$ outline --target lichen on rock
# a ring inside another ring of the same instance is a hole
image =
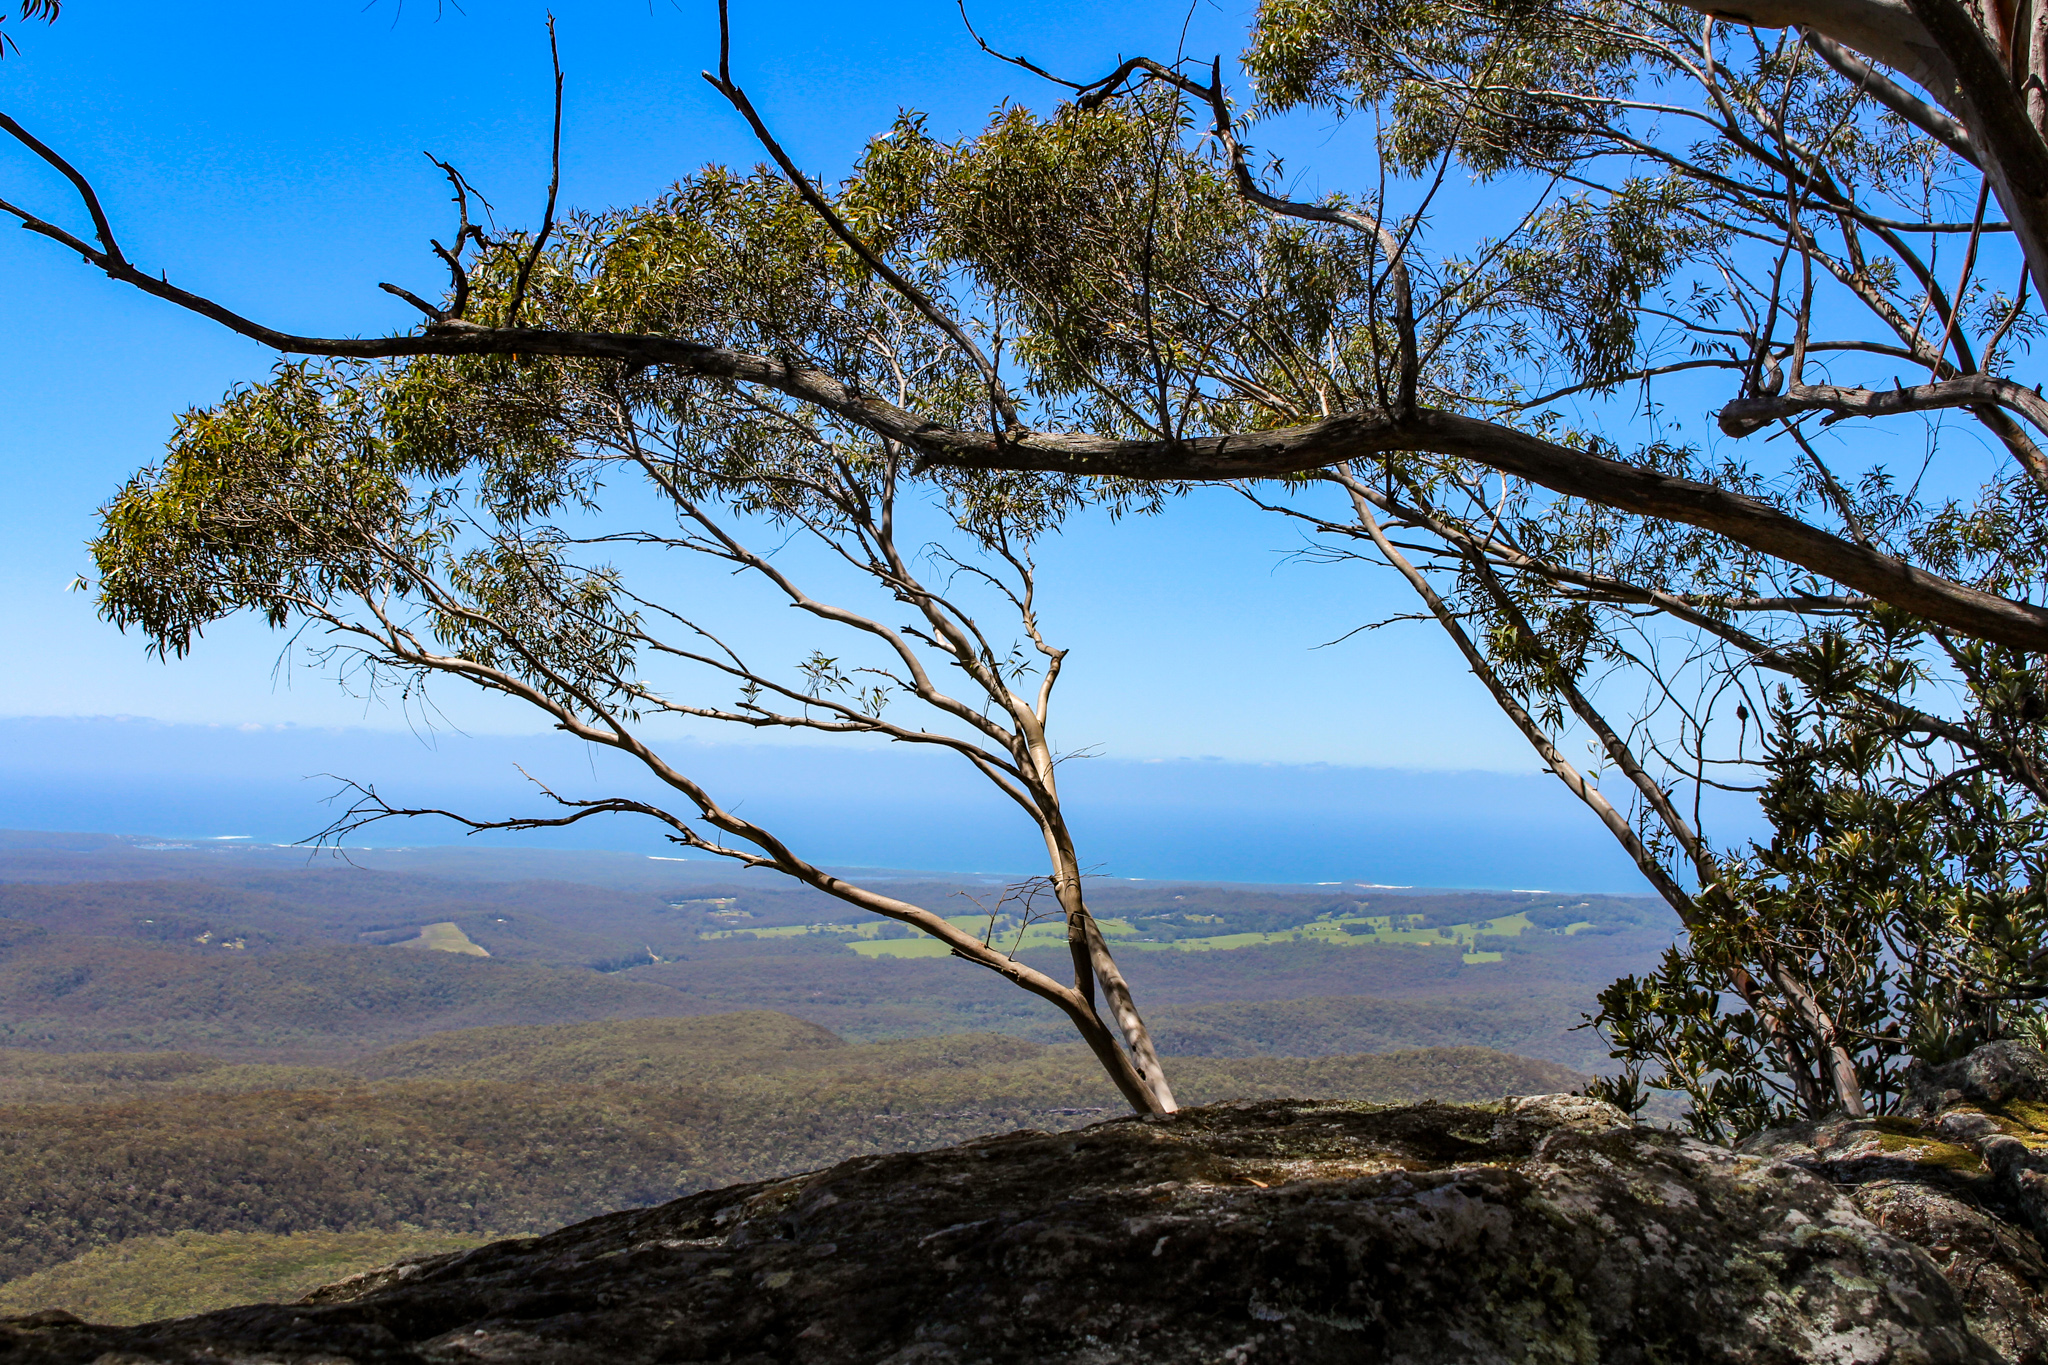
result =
[[[2041,1251],[2048,1234],[2048,1055],[2017,1042],[2001,1040],[1942,1066],[1916,1064],[1907,1070],[1898,1113],[1870,1119],[1836,1117],[1757,1134],[1741,1150],[1799,1166],[1844,1189],[1857,1207],[1879,1227],[1925,1251],[1957,1290],[1970,1329],[2011,1365],[2048,1365],[2048,1260]]]

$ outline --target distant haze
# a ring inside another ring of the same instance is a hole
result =
[[[1258,882],[1370,881],[1395,884],[1642,893],[1646,885],[1597,824],[1550,776],[1191,761],[1075,760],[1062,768],[1063,789],[1086,860],[1110,876]],[[515,764],[571,797],[660,794],[613,757],[556,736],[415,736],[387,731],[170,725],[130,718],[0,719],[0,828],[90,830],[196,838],[237,835],[280,844],[308,837],[330,820],[331,773],[374,783],[394,803],[441,806],[483,816],[552,812]],[[966,872],[1034,871],[1044,856],[1028,826],[960,764],[897,749],[716,745],[680,740],[668,752],[726,803],[784,835],[799,852],[821,863]],[[600,816],[564,832],[476,836],[492,842],[673,853],[651,821]],[[350,842],[389,845],[457,842],[461,830],[447,821],[423,820],[375,826]]]

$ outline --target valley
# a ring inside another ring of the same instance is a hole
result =
[[[522,1234],[703,1189],[812,1169],[862,1153],[929,1147],[1016,1128],[1077,1128],[1122,1111],[1115,1091],[1057,1014],[989,973],[936,956],[823,898],[713,866],[605,855],[506,859],[463,851],[383,852],[309,863],[302,850],[165,848],[150,842],[17,834],[0,838],[0,1314],[50,1306],[121,1322],[290,1293],[394,1256]],[[1104,882],[1090,891],[1152,1023],[1182,1103],[1303,1095],[1384,1102],[1468,1101],[1575,1088],[1605,1059],[1599,1039],[1576,1027],[1599,986],[1661,952],[1672,932],[1655,904],[1628,898],[1363,887],[1256,887]],[[1032,964],[1059,970],[1065,945],[995,880],[901,875],[893,894],[951,909]]]
[[[1067,1024],[1041,1002],[947,957],[942,947],[821,895],[717,864],[617,855],[451,850],[352,851],[346,861],[293,849],[155,847],[165,841],[22,834],[0,837],[0,1046],[78,1052],[182,1049],[279,1059],[350,1055],[443,1029],[778,1009],[858,1041],[984,1030],[1065,1043]],[[1089,894],[1167,1050],[1201,1055],[1243,1051],[1311,1055],[1436,1045],[1489,1045],[1589,1070],[1605,1050],[1576,1024],[1601,986],[1656,959],[1678,927],[1662,906],[1643,898],[1350,887],[1257,887],[1102,881]],[[1066,951],[1057,928],[991,878],[943,881],[901,873],[888,883],[893,895],[938,909],[1029,963],[1058,972]]]

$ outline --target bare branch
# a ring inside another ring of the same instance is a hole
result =
[[[771,133],[742,90],[731,80],[729,66],[730,35],[727,0],[719,0],[721,52],[719,74],[701,73],[737,110],[801,197],[841,242],[865,264],[955,343],[982,375],[1005,429],[1016,432],[1023,425],[1014,401],[995,366],[964,328],[924,291],[892,267],[857,235],[806,175],[794,163]]]
[[[0,127],[65,176],[78,192],[93,222],[96,235],[108,260],[117,265],[126,263],[96,192],[87,179],[63,157],[29,133],[15,119],[0,113]]]
[[[547,20],[553,78],[553,115],[551,149],[551,175],[542,224],[519,271],[508,308],[506,326],[516,327],[531,273],[541,254],[552,230],[560,180],[564,77],[559,58],[554,15],[550,11]]]
[[[1830,413],[1829,422],[1854,417],[1881,417],[1948,408],[1972,408],[1994,404],[2022,414],[2036,429],[2048,432],[2048,401],[2032,388],[1995,376],[1975,374],[1952,379],[1886,391],[1826,386],[1793,385],[1781,394],[1737,399],[1722,407],[1718,418],[1721,430],[1732,437],[1745,437],[1785,417],[1818,410]]]
[[[429,318],[435,321],[443,321],[448,315],[411,292],[393,283],[385,282],[377,286],[382,290],[402,299],[418,309]]]
[[[1808,24],[1799,29],[1803,41],[1831,68],[1857,85],[1877,101],[1973,165],[1982,165],[1964,124],[1915,95],[1851,51]]]

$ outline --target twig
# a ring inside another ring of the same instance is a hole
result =
[[[791,160],[743,92],[731,79],[729,62],[730,42],[728,0],[719,0],[720,54],[718,74],[700,73],[745,118],[756,137],[806,203],[854,254],[956,344],[982,374],[1006,431],[1018,431],[1023,425],[1015,404],[994,365],[970,335],[925,292],[894,269],[850,228],[808,177]]]
[[[29,133],[15,119],[0,113],[0,127],[69,179],[81,197],[93,221],[97,238],[101,243],[107,258],[115,265],[128,264],[115,239],[113,231],[95,190],[86,178],[63,157]]]
[[[547,20],[554,88],[551,176],[542,225],[530,251],[520,267],[505,326],[516,327],[531,272],[538,260],[552,229],[560,179],[564,79],[559,57],[554,16],[549,12]]]

